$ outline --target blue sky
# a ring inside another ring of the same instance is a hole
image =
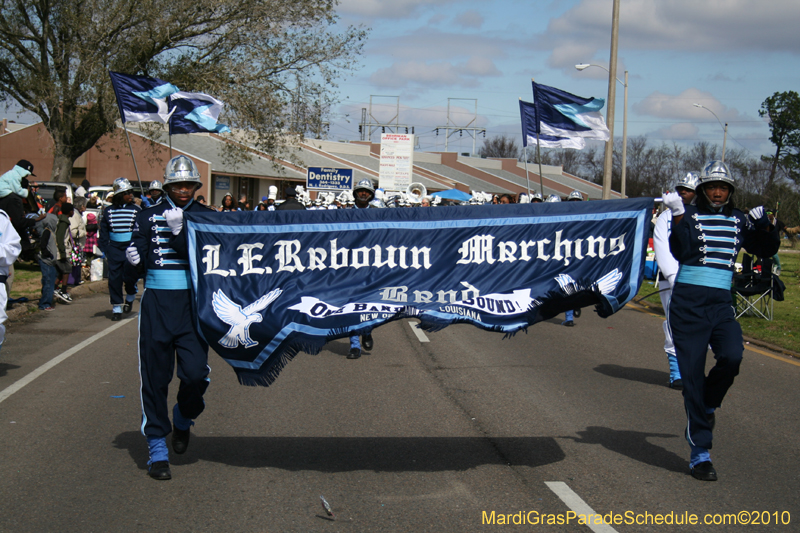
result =
[[[357,139],[362,107],[369,107],[370,95],[400,97],[399,123],[415,125],[422,150],[444,150],[444,133],[436,137],[431,130],[446,123],[447,100],[462,113],[451,115],[458,125],[466,125],[473,119],[477,98],[478,126],[487,128],[487,137],[511,133],[521,145],[518,99],[532,100],[530,78],[581,96],[607,98],[607,73],[596,66],[580,72],[573,67],[579,63],[609,64],[612,0],[505,0],[490,2],[435,0],[341,0],[338,12],[343,24],[362,24],[372,29],[358,70],[338,87],[342,102],[332,117],[331,139]],[[628,136],[644,135],[656,142],[692,143],[703,140],[722,145],[722,127],[709,111],[691,105],[697,102],[712,110],[723,121],[729,123],[727,148],[745,148],[753,155],[772,152],[768,126],[757,114],[763,100],[777,91],[800,90],[800,34],[797,30],[800,3],[795,0],[772,0],[758,3],[742,0],[621,0],[618,63],[618,77],[629,71]],[[373,114],[386,122],[395,114],[396,98],[373,98]],[[618,84],[614,134],[621,139],[623,112],[623,86]],[[449,150],[472,152],[472,137],[451,136]]]
[[[452,99],[453,122],[463,127],[471,123],[477,102],[476,126],[486,128],[488,136],[511,134],[521,144],[518,99],[532,100],[530,79],[585,97],[607,98],[607,73],[595,66],[579,73],[573,66],[578,63],[609,64],[612,0],[500,0],[492,2],[441,0],[341,0],[338,10],[342,24],[361,24],[372,29],[357,71],[338,86],[341,103],[332,112],[330,138],[356,140],[362,108],[369,107],[370,95],[400,97],[399,123],[414,125],[422,150],[444,150],[444,132],[434,136],[434,127],[446,125],[448,98]],[[644,135],[656,142],[689,144],[702,140],[722,144],[722,128],[710,112],[692,106],[696,101],[714,111],[721,120],[729,123],[727,148],[745,148],[753,155],[773,152],[767,125],[757,114],[763,100],[777,91],[800,90],[800,3],[796,0],[621,0],[618,63],[618,77],[629,71],[628,136]],[[395,114],[396,98],[373,98],[373,114],[386,122]],[[623,87],[617,84],[615,137],[622,138]],[[450,151],[472,152],[472,137],[455,135],[450,138]],[[19,120],[29,122],[36,118],[26,113]],[[476,149],[481,147],[483,137],[477,138]]]

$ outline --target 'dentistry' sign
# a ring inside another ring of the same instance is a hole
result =
[[[307,190],[352,190],[353,186],[353,169],[335,168],[309,167],[307,175]]]

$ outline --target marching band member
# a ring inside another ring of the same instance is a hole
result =
[[[136,269],[131,266],[126,259],[125,254],[126,249],[130,243],[133,229],[137,215],[141,212],[141,208],[134,203],[133,188],[127,178],[119,177],[113,183],[113,204],[104,208],[99,229],[99,240],[98,244],[101,250],[105,254],[108,265],[108,284],[113,321],[121,321],[123,310],[126,314],[131,311],[137,290],[136,284],[138,277]],[[123,284],[126,295],[123,303]]]
[[[375,199],[375,189],[371,180],[366,178],[359,181],[353,191],[355,203],[353,208],[358,209],[376,208],[380,206],[372,201]],[[369,351],[373,350],[374,342],[371,332],[364,334],[359,341],[359,335],[351,335],[350,340],[351,347],[347,359],[357,359],[361,357],[361,351],[362,345],[365,350]]]
[[[581,309],[575,310],[567,310],[565,313],[565,319],[561,324],[567,327],[574,327],[574,318],[579,318],[581,314]],[[573,190],[567,197],[567,202],[583,201],[583,197],[581,192],[577,190]],[[547,199],[550,201],[550,198]]]
[[[190,277],[183,223],[183,213],[210,209],[194,201],[194,195],[201,185],[200,175],[194,162],[181,154],[171,159],[166,166],[164,186],[166,197],[160,204],[144,210],[138,215],[132,241],[125,254],[131,265],[143,264],[146,271],[146,288],[142,297],[139,326],[139,355],[142,413],[141,431],[147,439],[149,448],[148,475],[157,480],[171,480],[166,436],[172,431],[172,447],[176,454],[184,454],[189,444],[191,424],[204,410],[203,396],[209,384],[208,375],[210,371],[207,362],[208,345],[198,333],[191,300]],[[168,386],[172,378],[176,358],[180,383],[171,426],[167,401]]]
[[[750,253],[765,257],[773,255],[780,246],[779,236],[761,206],[752,209],[747,216],[734,207],[733,196],[735,189],[734,180],[727,166],[722,161],[710,161],[702,171],[696,193],[695,205],[685,205],[679,193],[670,193],[664,196],[664,205],[672,211],[671,252],[680,265],[673,287],[672,298],[668,308],[670,326],[683,385],[683,397],[687,416],[686,437],[691,449],[690,470],[693,477],[706,481],[717,481],[717,475],[710,458],[716,410],[738,374],[743,352],[742,330],[735,317],[731,302],[731,282],[737,256],[742,246]],[[716,360],[715,366],[705,375],[707,349],[710,344]]]
[[[672,211],[667,209],[657,219],[654,231],[654,247],[656,260],[663,277],[659,282],[659,294],[667,319],[672,290],[679,265],[677,261],[670,252],[669,237],[672,218]],[[678,390],[682,390],[683,385],[668,320],[664,320],[663,327],[665,338],[664,349],[668,358],[670,374],[669,387]],[[678,180],[674,187],[685,205],[691,204],[695,197],[695,190],[698,184],[698,176],[691,172]]]

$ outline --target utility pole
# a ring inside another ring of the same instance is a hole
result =
[[[602,199],[611,199],[611,189],[613,165],[614,121],[614,117],[616,90],[616,79],[619,21],[619,0],[614,0],[613,4],[612,21],[611,49],[610,54],[607,111],[606,123],[610,134],[610,139],[606,142],[604,162],[604,166]]]

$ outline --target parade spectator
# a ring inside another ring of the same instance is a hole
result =
[[[58,188],[54,191],[52,200],[50,206],[47,211],[47,213],[56,215],[57,216],[61,213],[61,209],[64,204],[68,202],[68,198],[65,190],[61,188]]]
[[[96,215],[93,213],[88,213],[86,216],[86,236],[83,248],[83,252],[89,263],[96,253],[95,251],[98,246],[98,232],[99,228]]]
[[[24,205],[29,194],[29,188],[28,176],[33,176],[33,166],[28,160],[20,160],[13,168],[0,176],[0,209],[6,213],[20,239],[23,250],[31,249],[32,245],[28,236],[28,231],[34,222],[26,218]]]
[[[41,274],[41,295],[38,306],[39,310],[48,311],[53,311],[55,285],[58,275],[57,259],[59,251],[56,242],[56,230],[58,222],[58,216],[51,214],[47,214],[41,221],[37,223],[37,228],[40,235],[40,253],[38,261],[40,266]]]
[[[776,217],[774,210],[770,209],[766,209],[766,213],[769,219],[771,224],[775,227],[779,234],[785,231],[786,227],[785,223],[784,223]],[[772,258],[774,266],[774,271],[775,275],[780,276],[781,272],[781,265],[780,258],[777,252]]]
[[[231,194],[226,194],[223,198],[221,203],[220,212],[224,212],[239,211],[239,209],[234,200]]]
[[[72,303],[72,298],[69,293],[68,286],[69,276],[73,267],[70,262],[71,242],[70,219],[74,213],[74,208],[72,204],[68,203],[64,203],[61,208],[56,229],[56,244],[58,251],[57,258],[55,264],[57,270],[56,287],[54,293],[55,297],[63,303],[68,304]]]

